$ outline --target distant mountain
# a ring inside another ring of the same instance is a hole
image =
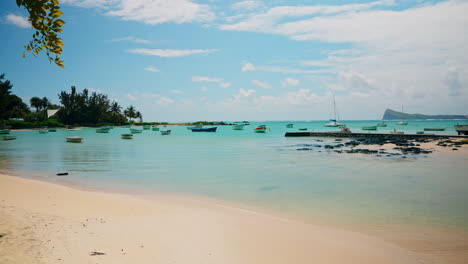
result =
[[[431,115],[415,114],[411,114],[395,111],[390,109],[386,109],[386,110],[383,117],[384,120],[400,120],[421,119],[468,119],[468,115]]]

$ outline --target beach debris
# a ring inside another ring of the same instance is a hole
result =
[[[68,172],[61,172],[59,173],[55,174],[58,176],[65,176],[69,174]]]
[[[106,255],[106,253],[95,251],[93,251],[89,253],[90,256],[105,255]]]

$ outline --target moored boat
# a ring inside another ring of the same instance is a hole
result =
[[[83,139],[82,137],[76,136],[72,136],[70,137],[66,137],[66,142],[75,143],[81,143]]]
[[[446,128],[424,128],[424,131],[445,131]]]
[[[49,127],[48,132],[55,132],[58,130],[55,128],[50,128]]]
[[[124,139],[132,139],[133,138],[133,134],[129,134],[128,133],[124,134],[121,134],[121,138]]]
[[[171,132],[171,130],[164,130],[159,132],[161,132],[161,135],[169,135]]]
[[[293,124],[288,124],[287,123],[286,128],[293,128]]]
[[[41,129],[37,130],[39,131],[39,134],[47,134],[48,133],[48,129],[46,128]]]
[[[152,131],[158,131],[161,129],[155,125],[152,126]]]
[[[7,141],[8,140],[16,140],[16,136],[12,135],[6,135],[2,136],[2,139]]]
[[[377,126],[365,126],[361,128],[363,129],[361,130],[375,130],[373,131],[377,130]]]
[[[303,131],[307,131],[309,129],[307,128],[300,128],[297,130]]]
[[[401,121],[396,123],[398,125],[406,125],[409,123],[406,121]]]
[[[10,133],[10,129],[2,129],[0,130],[0,134],[1,134],[5,135]]]
[[[191,131],[194,132],[216,132],[217,128],[218,127],[211,127],[209,128],[192,128]]]
[[[143,125],[143,130],[149,130],[151,127],[151,125]]]
[[[333,97],[333,102],[334,118],[329,120],[331,121],[323,126],[328,127],[342,127],[346,125],[338,122],[337,121],[337,113],[335,99],[334,94]]]
[[[133,134],[142,133],[143,130],[134,128],[130,128],[131,133]]]
[[[109,133],[109,132],[111,128],[107,127],[102,127],[97,129],[96,128],[96,133]]]
[[[246,124],[235,124],[232,126],[233,130],[243,130],[245,125]]]
[[[376,125],[379,127],[387,127],[387,123],[386,125],[385,120],[384,122],[383,120]]]
[[[204,126],[201,124],[197,124],[193,126],[188,126],[187,129],[190,130],[191,130],[195,128],[200,128]]]
[[[255,133],[265,133],[267,129],[268,128],[264,125],[261,125],[256,128],[254,130]]]

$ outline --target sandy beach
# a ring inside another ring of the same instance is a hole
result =
[[[127,195],[83,191],[49,183],[9,176],[0,175],[0,263],[207,263],[425,263],[411,251],[363,234],[322,226],[316,226],[228,206],[166,195],[157,196],[149,199]]]

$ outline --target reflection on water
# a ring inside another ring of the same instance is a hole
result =
[[[376,222],[410,222],[434,225],[448,225],[466,228],[468,224],[468,211],[465,206],[468,201],[468,178],[464,172],[468,168],[466,155],[431,154],[426,157],[409,155],[408,159],[342,154],[331,151],[298,151],[293,146],[301,144],[327,144],[332,138],[319,143],[313,138],[284,138],[285,124],[292,122],[261,122],[271,128],[271,133],[257,134],[252,131],[257,124],[246,126],[244,131],[235,131],[228,127],[219,127],[217,133],[192,133],[184,127],[173,127],[171,136],[161,136],[159,132],[147,131],[137,135],[131,140],[122,140],[119,135],[129,130],[117,127],[108,134],[97,134],[93,128],[73,132],[60,130],[55,133],[40,134],[36,131],[14,132],[18,137],[17,141],[0,142],[0,169],[57,179],[55,173],[66,171],[71,173],[65,179],[81,185],[94,187],[147,192],[162,190],[199,194],[281,211],[303,217],[318,217]],[[295,127],[308,127],[316,130],[323,129],[322,122],[296,123]],[[78,135],[85,137],[82,144],[65,143],[65,136]],[[418,126],[451,126],[446,122],[432,123],[426,122]],[[349,123],[357,128],[369,123],[354,121]]]

